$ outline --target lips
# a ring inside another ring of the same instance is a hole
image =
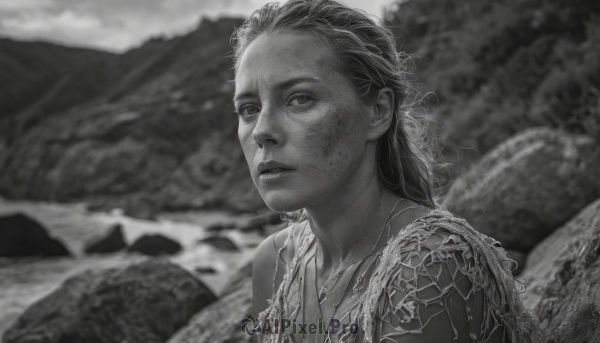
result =
[[[295,170],[293,168],[277,161],[271,161],[273,160],[269,161],[265,161],[258,163],[257,167],[257,171],[258,171],[260,175],[273,173],[277,173]]]
[[[261,173],[261,174],[268,173],[273,173],[285,171],[291,170],[292,169],[278,168],[273,168],[271,169],[266,170],[262,172]]]

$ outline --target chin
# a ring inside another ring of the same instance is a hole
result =
[[[264,201],[268,208],[275,212],[292,212],[304,208],[303,203],[299,198],[294,192],[277,190],[278,191],[271,190],[269,191],[261,191],[260,193]]]

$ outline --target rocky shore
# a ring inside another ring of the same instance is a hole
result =
[[[0,38],[0,85],[0,117],[0,263],[0,333],[3,343],[139,342],[200,343],[248,342],[249,337],[240,330],[240,320],[247,315],[251,304],[250,277],[252,252],[268,234],[282,228],[280,216],[267,212],[252,182],[236,134],[237,119],[230,104],[233,94],[230,36],[243,19],[222,18],[215,20],[205,19],[190,33],[172,38],[154,38],[129,51],[118,54]],[[526,287],[520,298],[539,319],[549,343],[600,342],[600,39],[600,2],[527,0],[508,2],[418,0],[397,2],[386,11],[383,22],[402,38],[415,79],[426,86],[421,94],[435,94],[436,100],[424,96],[419,103],[442,123],[451,143],[441,151],[445,162],[450,162],[458,172],[439,171],[449,182],[442,197],[444,208],[468,220],[474,228],[499,240],[520,266],[515,275],[517,284]]]
[[[255,248],[264,237],[256,231],[241,232],[237,227],[246,227],[260,218],[254,215],[232,215],[226,212],[212,211],[166,214],[155,221],[140,220],[126,216],[119,212],[107,213],[88,212],[84,204],[58,204],[0,200],[0,217],[8,217],[18,213],[23,214],[43,227],[48,235],[69,249],[71,256],[57,257],[32,256],[26,257],[0,257],[0,336],[16,325],[18,318],[23,317],[26,309],[31,309],[24,318],[32,318],[32,314],[41,313],[54,317],[65,316],[64,320],[73,322],[67,314],[80,306],[92,306],[85,301],[96,298],[94,290],[111,275],[120,271],[127,278],[127,269],[149,262],[149,267],[132,279],[134,290],[136,282],[156,283],[150,278],[164,279],[164,289],[171,289],[170,277],[161,277],[162,269],[161,264],[152,262],[156,259],[169,261],[170,268],[189,280],[202,283],[211,294],[218,296],[231,278],[237,275],[236,270],[249,260]],[[128,252],[125,245],[111,252],[87,251],[91,243],[98,243],[99,239],[110,238],[115,226],[120,227],[122,243],[129,246],[146,235],[160,235],[180,244],[183,249],[173,254],[161,254],[157,258],[138,252]],[[204,230],[224,221],[232,227],[218,233],[219,237],[229,239],[238,249],[232,252],[200,241],[215,236],[216,232]],[[10,336],[12,340],[22,341],[24,333],[29,331],[32,320],[26,319],[23,328],[12,331],[20,334]],[[129,297],[121,290],[111,297]],[[158,300],[162,291],[158,288],[154,293]],[[64,293],[65,287],[77,290]],[[69,308],[65,309],[60,306],[70,302]],[[200,307],[188,314],[193,315]],[[70,301],[68,295],[74,295]],[[47,298],[60,300],[42,300]],[[39,305],[41,301],[47,305]]]
[[[86,266],[94,268],[86,270],[85,240],[91,239],[92,228],[74,233],[64,229],[51,233],[59,240],[64,239],[76,257],[60,257],[63,269],[69,259],[70,271],[52,282],[58,288],[28,303],[28,309],[6,325],[2,343],[27,341],[44,342],[62,342],[66,339],[85,339],[100,342],[229,342],[248,341],[249,337],[239,330],[240,321],[249,314],[251,303],[251,269],[248,263],[253,249],[267,234],[282,227],[277,215],[250,216],[234,219],[230,216],[223,215],[202,227],[187,224],[158,222],[168,226],[169,240],[181,242],[182,252],[164,250],[160,257],[151,257],[123,250]],[[536,128],[521,132],[493,149],[462,178],[457,180],[446,196],[444,206],[470,221],[474,228],[499,239],[502,244],[524,256],[522,270],[515,282],[524,284],[527,290],[520,295],[527,308],[537,315],[550,342],[590,342],[600,340],[597,322],[600,311],[599,289],[600,225],[600,146],[589,138],[546,128]],[[148,234],[148,228],[159,225],[154,222],[131,219],[123,224],[127,245]],[[37,215],[52,221],[64,221],[57,210],[65,205],[28,205],[42,209]],[[93,217],[98,226],[114,220],[110,214],[90,214],[80,205],[79,219]],[[24,204],[5,202],[2,210],[24,208]],[[205,270],[209,266],[221,270],[219,281]],[[5,263],[0,271],[5,274],[11,267]],[[212,254],[214,265],[203,263]],[[22,264],[47,263],[41,259]],[[132,229],[137,225],[151,225],[144,229]],[[558,184],[568,185],[568,189],[558,188]],[[253,226],[267,229],[252,231]],[[53,318],[51,323],[42,318]],[[201,255],[202,249],[209,254]]]

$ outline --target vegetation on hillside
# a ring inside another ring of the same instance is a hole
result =
[[[410,0],[397,3],[389,9],[385,16],[387,25],[403,39],[399,41],[406,52],[412,56],[414,79],[420,83],[422,91],[433,92],[423,103],[444,124],[451,144],[462,148],[453,148],[446,151],[461,169],[508,137],[528,127],[543,126],[565,129],[572,132],[584,132],[600,138],[600,2],[593,0],[528,0],[518,1],[438,0]]]
[[[0,38],[0,91],[0,118],[3,118],[22,109],[36,101],[56,83],[68,75],[100,62],[115,59],[113,54],[93,50],[77,48],[69,48],[48,43],[38,42],[23,43],[4,38]]]
[[[217,21],[203,20],[196,30],[186,35],[168,40],[154,39],[131,51],[94,62],[70,74],[70,80],[58,89],[47,89],[43,96],[24,109],[8,114],[0,123],[11,135],[4,136],[4,148],[0,143],[0,194],[6,197],[58,201],[91,201],[94,207],[135,207],[140,203],[150,203],[154,209],[163,208],[220,207],[238,210],[251,210],[264,205],[253,188],[237,138],[237,118],[230,103],[233,95],[231,60],[227,56],[231,49],[229,39],[235,27],[241,24],[241,19],[222,19]],[[56,106],[83,89],[86,96],[63,107]],[[95,87],[84,88],[86,80]],[[21,43],[24,51],[31,43]]]

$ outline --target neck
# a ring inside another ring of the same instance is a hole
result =
[[[394,206],[401,198],[381,186],[375,173],[362,187],[347,187],[346,194],[329,197],[312,206],[306,208],[311,228],[316,237],[318,247],[322,255],[318,258],[319,269],[325,273],[342,268],[355,261],[368,255],[379,241],[385,240],[385,238],[379,239],[389,215]]]

